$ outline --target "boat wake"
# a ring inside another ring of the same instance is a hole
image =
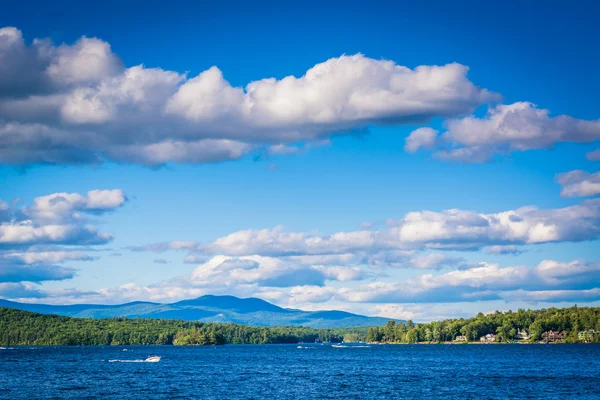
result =
[[[116,359],[108,360],[108,362],[131,363],[155,363],[160,361],[161,357],[159,356],[149,356],[148,358],[144,359],[138,359],[134,360],[128,359],[130,360]]]

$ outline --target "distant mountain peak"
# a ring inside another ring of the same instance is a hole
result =
[[[200,306],[223,309],[222,308],[232,309],[242,313],[262,311],[275,312],[287,312],[287,310],[270,303],[261,299],[252,297],[248,298],[240,298],[230,295],[209,295],[211,294],[201,296],[195,299],[185,300],[179,302],[173,303],[173,305],[184,306]]]
[[[335,310],[317,311],[307,311],[282,308],[259,298],[240,298],[229,295],[204,295],[197,298],[166,304],[137,301],[119,305],[84,304],[66,305],[55,305],[20,303],[10,301],[0,300],[0,307],[12,308],[46,314],[56,314],[65,316],[91,318],[109,318],[114,317],[179,319],[192,321],[236,323],[257,326],[271,326],[278,325],[297,326],[301,325],[318,328],[335,328],[340,327],[384,325],[389,319],[378,317],[368,317]]]

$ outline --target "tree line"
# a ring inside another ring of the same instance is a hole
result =
[[[8,308],[0,308],[0,346],[121,345],[146,345],[150,344],[199,345],[243,344],[272,344],[322,341],[331,342],[365,340],[368,328],[364,327],[353,328],[319,329],[304,327],[259,327],[228,323],[208,323],[177,320],[136,318],[128,319],[123,317],[102,319],[78,318],[40,314]]]
[[[581,340],[579,333],[593,330],[600,333],[600,307],[574,307],[561,309],[521,310],[487,314],[479,313],[476,317],[465,319],[451,319],[420,324],[416,324],[409,320],[405,323],[390,320],[385,326],[325,329],[286,326],[262,327],[228,323],[211,323],[177,320],[136,318],[130,319],[122,317],[101,319],[77,318],[40,314],[8,308],[0,308],[0,346],[85,345],[145,345],[149,344],[180,345],[261,344],[278,344],[321,341],[326,342],[353,342],[362,341],[386,343],[442,342],[455,340],[458,335],[465,336],[468,341],[478,341],[481,336],[491,333],[496,335],[499,342],[513,340],[518,331],[525,330],[531,335],[531,341],[539,341],[548,330],[566,332],[565,341],[573,343]],[[600,342],[600,334],[586,335],[586,341]]]
[[[551,331],[566,332],[565,342],[573,343],[581,341],[579,337],[579,332],[593,330],[600,333],[600,307],[580,307],[574,306],[569,308],[553,308],[536,310],[500,311],[485,315],[481,312],[474,318],[462,319],[450,319],[421,324],[415,324],[410,320],[405,323],[388,322],[385,326],[369,328],[366,339],[369,342],[392,343],[436,342],[453,341],[458,335],[465,336],[468,341],[479,341],[481,336],[489,334],[495,334],[498,340],[504,342],[514,340],[519,330],[526,330],[530,336],[530,341],[538,341],[542,339],[544,332]],[[589,341],[600,342],[600,334],[595,333],[586,339]]]

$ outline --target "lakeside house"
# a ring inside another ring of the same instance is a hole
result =
[[[518,329],[518,331],[516,335],[515,334],[515,339],[520,340],[526,340],[530,339],[530,336],[527,331],[523,329],[523,330]]]
[[[582,341],[589,342],[593,341],[594,337],[594,335],[599,334],[600,334],[600,332],[597,332],[593,329],[589,329],[589,330],[578,332],[578,340]]]
[[[491,343],[496,341],[496,335],[494,334],[488,334],[484,336],[482,336],[480,337],[480,341],[486,343]]]
[[[542,339],[549,342],[558,341],[564,340],[565,335],[566,337],[566,332],[561,332],[550,330],[551,331],[547,331],[542,334]]]
[[[456,335],[455,341],[458,342],[465,342],[467,341],[467,337],[463,335],[458,335],[457,337]]]

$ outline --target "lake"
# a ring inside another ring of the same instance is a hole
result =
[[[333,348],[328,345],[311,345],[300,349],[295,345],[232,345],[213,347],[135,346],[117,347],[19,347],[0,350],[0,398],[14,399],[45,398],[95,398],[105,396],[127,399],[162,398],[245,399],[314,399],[467,398],[542,398],[549,399],[580,398],[600,398],[600,345],[385,345],[356,348]],[[160,363],[130,362],[107,362],[111,360],[133,361],[145,359],[150,353],[162,356]]]

